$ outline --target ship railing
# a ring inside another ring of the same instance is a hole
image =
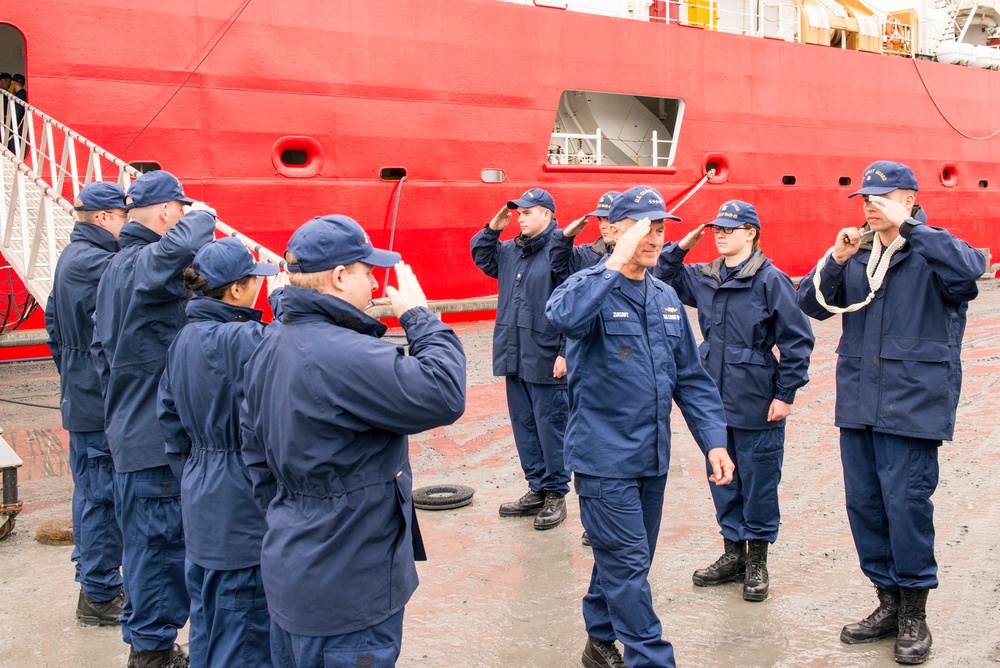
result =
[[[114,180],[125,189],[141,174],[137,169],[37,108],[5,91],[0,91],[4,121],[0,135],[3,157],[0,161],[5,195],[0,200],[0,249],[37,302],[45,305],[49,293],[57,259],[69,239],[75,221],[72,201],[84,186],[95,181]],[[284,268],[285,259],[221,221],[216,222],[218,233],[236,238],[263,260]]]
[[[598,165],[602,164],[602,135],[599,127],[594,134],[553,132],[548,154],[550,164],[589,164]],[[583,142],[587,142],[587,150],[584,150]],[[571,147],[576,141],[576,148]]]
[[[716,0],[649,0],[642,2],[627,0],[503,0],[517,4],[534,5],[549,11],[556,9],[634,20],[699,27],[716,31],[762,37],[769,37],[792,41],[800,41],[800,9],[797,4],[783,0],[768,2],[730,4]]]
[[[664,165],[670,165],[674,143],[672,139],[659,139],[657,131],[653,130],[651,134],[651,142],[652,148],[651,163],[653,167],[660,166],[661,160]]]

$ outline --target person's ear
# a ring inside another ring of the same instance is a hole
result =
[[[344,265],[339,265],[330,271],[330,282],[329,284],[331,288],[337,291],[343,290],[343,286],[347,270]]]

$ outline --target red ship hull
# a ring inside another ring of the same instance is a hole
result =
[[[729,168],[676,211],[685,221],[668,225],[667,238],[675,238],[712,217],[722,201],[735,197],[754,203],[763,221],[762,248],[789,275],[803,275],[832,243],[836,229],[862,222],[860,201],[848,199],[866,165],[879,158],[912,165],[922,186],[918,197],[932,224],[947,227],[977,247],[998,247],[997,191],[1000,187],[1000,139],[967,139],[988,135],[1000,127],[1000,74],[990,71],[704,30],[486,0],[455,2],[387,0],[372,3],[211,0],[134,3],[106,0],[81,3],[37,0],[8,6],[4,19],[23,33],[31,103],[127,161],[154,161],[179,176],[189,194],[212,203],[227,222],[280,253],[294,228],[316,215],[340,211],[359,219],[377,245],[392,245],[413,265],[430,298],[456,298],[494,293],[496,283],[481,274],[470,261],[469,239],[507,200],[536,185],[553,193],[562,225],[590,210],[603,190],[653,184],[669,200],[702,177],[708,159]],[[560,94],[569,89],[681,98],[685,109],[673,167],[554,167],[545,160]],[[279,173],[275,166],[283,137],[310,137],[318,146],[314,177],[294,178]],[[382,168],[405,168],[404,182],[379,179]],[[505,182],[485,183],[482,169],[503,169]],[[708,241],[690,255],[696,262],[716,255]],[[954,180],[943,184],[942,169]]]

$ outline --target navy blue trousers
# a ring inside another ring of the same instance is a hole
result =
[[[766,540],[772,544],[777,538],[780,518],[778,493],[783,461],[785,430],[783,426],[774,429],[754,430],[727,428],[727,450],[736,467],[733,481],[728,485],[709,484],[716,510],[717,518],[723,536],[733,541],[754,540]],[[712,475],[712,465],[706,460],[707,474]]]
[[[124,541],[123,564],[126,604],[122,614],[122,639],[138,652],[169,649],[173,646],[178,631],[188,621],[190,601],[185,583],[184,564],[185,553],[180,504],[180,483],[167,465],[138,471],[115,473],[115,492],[116,510]]]
[[[230,570],[216,570],[203,568],[188,560],[186,564],[187,587],[191,598],[189,637],[189,653],[191,665],[197,668],[271,668],[270,621],[259,566]]]
[[[673,647],[670,642],[662,638],[662,627],[653,607],[648,574],[655,551],[661,518],[666,476],[631,479],[600,478],[575,473],[575,490],[579,498],[581,521],[589,536],[595,560],[589,589],[583,600],[583,614],[588,635],[601,640],[611,641],[617,638],[624,644],[624,660],[630,668],[675,668]]]
[[[323,637],[303,636],[288,633],[272,621],[271,626],[271,646],[273,665],[282,668],[392,668],[400,655],[404,614],[402,610],[380,623],[363,630],[340,635]]]
[[[570,473],[564,467],[564,436],[568,415],[568,393],[566,385],[549,385],[526,382],[516,375],[507,375],[506,380],[506,395],[513,434],[521,465],[530,489],[534,491],[553,492],[565,495],[569,490]]]
[[[76,579],[87,596],[98,602],[108,601],[116,597],[124,585],[120,570],[122,559],[122,535],[115,515],[114,496],[114,471],[108,443],[104,431],[69,432],[70,464],[74,485],[71,507],[74,543],[75,547],[71,558],[76,564]]]
[[[841,429],[841,453],[844,472],[847,512],[862,571],[877,587],[896,592],[900,587],[922,589],[938,586],[934,544],[933,505],[930,499],[937,486],[939,477],[938,451],[941,441],[912,438],[876,432],[869,429]]]

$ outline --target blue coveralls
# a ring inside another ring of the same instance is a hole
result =
[[[181,330],[168,351],[167,363],[159,385],[158,413],[170,466],[181,481],[181,505],[185,530],[187,588],[191,598],[189,645],[191,664],[199,667],[250,668],[271,666],[269,617],[260,572],[261,545],[266,526],[264,514],[254,501],[251,482],[242,459],[239,414],[244,395],[244,366],[265,335],[260,310],[231,305],[214,298],[194,297],[186,307],[189,324]]]
[[[588,635],[603,641],[620,640],[625,648],[624,659],[630,668],[675,667],[673,646],[662,637],[662,628],[653,606],[647,578],[659,533],[664,489],[669,466],[671,399],[677,402],[700,448],[706,453],[726,442],[725,414],[716,386],[702,366],[691,327],[675,291],[648,273],[643,281],[632,281],[600,264],[572,275],[550,298],[545,313],[567,337],[570,411],[565,448],[567,465],[574,472],[582,522],[589,535],[595,560],[589,589],[582,605]]]
[[[565,354],[565,341],[545,315],[545,304],[558,282],[552,271],[549,253],[557,225],[555,220],[538,236],[499,242],[500,232],[486,227],[472,238],[471,247],[473,261],[485,274],[498,280],[498,305],[493,344],[493,375],[506,377],[506,393],[511,424],[521,465],[530,489],[536,492],[551,492],[564,495],[568,492],[570,476],[564,465],[563,442],[568,409],[566,378],[552,377],[556,357]]]
[[[978,295],[977,279],[985,270],[985,260],[978,251],[946,231],[909,218],[900,229],[909,242],[893,256],[885,281],[870,304],[856,312],[842,314],[843,333],[838,346],[835,423],[841,430],[841,448],[848,516],[863,572],[877,586],[892,593],[901,587],[917,589],[935,588],[938,583],[934,547],[933,506],[930,498],[938,484],[938,445],[952,438],[961,386],[961,343],[965,328],[968,303]],[[841,267],[830,257],[821,273],[821,289],[828,304],[842,307],[863,301],[869,292],[865,269],[871,250],[864,247]],[[814,269],[802,280],[798,293],[799,304],[809,316],[822,320],[832,315],[818,304],[813,286]]]
[[[215,217],[206,211],[191,211],[162,236],[135,221],[125,224],[119,235],[120,250],[102,277],[97,293],[93,353],[98,363],[105,403],[106,432],[115,466],[115,506],[124,541],[123,563],[126,603],[122,618],[123,639],[137,652],[171,649],[178,629],[186,623],[190,603],[184,580],[184,543],[180,505],[180,482],[169,467],[156,411],[156,396],[169,345],[186,321],[184,306],[187,292],[181,277],[184,268],[190,265],[197,250],[214,237]]]
[[[57,263],[52,289],[45,310],[45,321],[49,339],[48,344],[60,375],[60,404],[63,428],[69,432],[71,469],[74,485],[72,500],[72,518],[75,549],[72,558],[76,565],[76,579],[87,596],[97,602],[106,602],[116,597],[121,590],[122,535],[115,518],[112,459],[104,430],[103,401],[99,377],[90,352],[94,326],[93,320],[98,282],[119,247],[114,235],[97,225],[78,221]]]
[[[607,245],[601,237],[591,244],[580,246],[574,245],[575,237],[567,237],[558,229],[552,234],[551,247],[549,253],[552,273],[557,284],[561,283],[571,274],[594,265],[601,261],[611,249]]]
[[[294,286],[284,288],[282,323],[270,331],[247,363],[241,424],[244,456],[258,505],[266,509],[268,531],[264,535],[261,568],[271,619],[272,654],[275,665],[296,667],[392,666],[400,653],[403,609],[418,583],[414,560],[425,557],[411,497],[412,484],[407,435],[455,422],[465,410],[465,354],[457,335],[425,307],[412,308],[399,318],[409,341],[408,357],[401,346],[379,339],[387,328],[341,299]]]
[[[726,412],[728,453],[737,466],[733,482],[724,486],[710,485],[722,535],[731,541],[766,540],[772,544],[777,538],[780,518],[778,495],[784,452],[785,420],[767,422],[769,407],[774,399],[792,404],[797,390],[808,382],[807,372],[814,339],[809,321],[799,308],[792,282],[758,249],[736,267],[728,268],[721,257],[708,264],[683,265],[687,251],[672,243],[663,252],[653,273],[673,287],[684,304],[698,308],[699,323],[704,339],[699,348],[703,364],[717,384]],[[772,351],[776,345],[780,353],[780,362]],[[712,466],[706,462],[709,474]]]

